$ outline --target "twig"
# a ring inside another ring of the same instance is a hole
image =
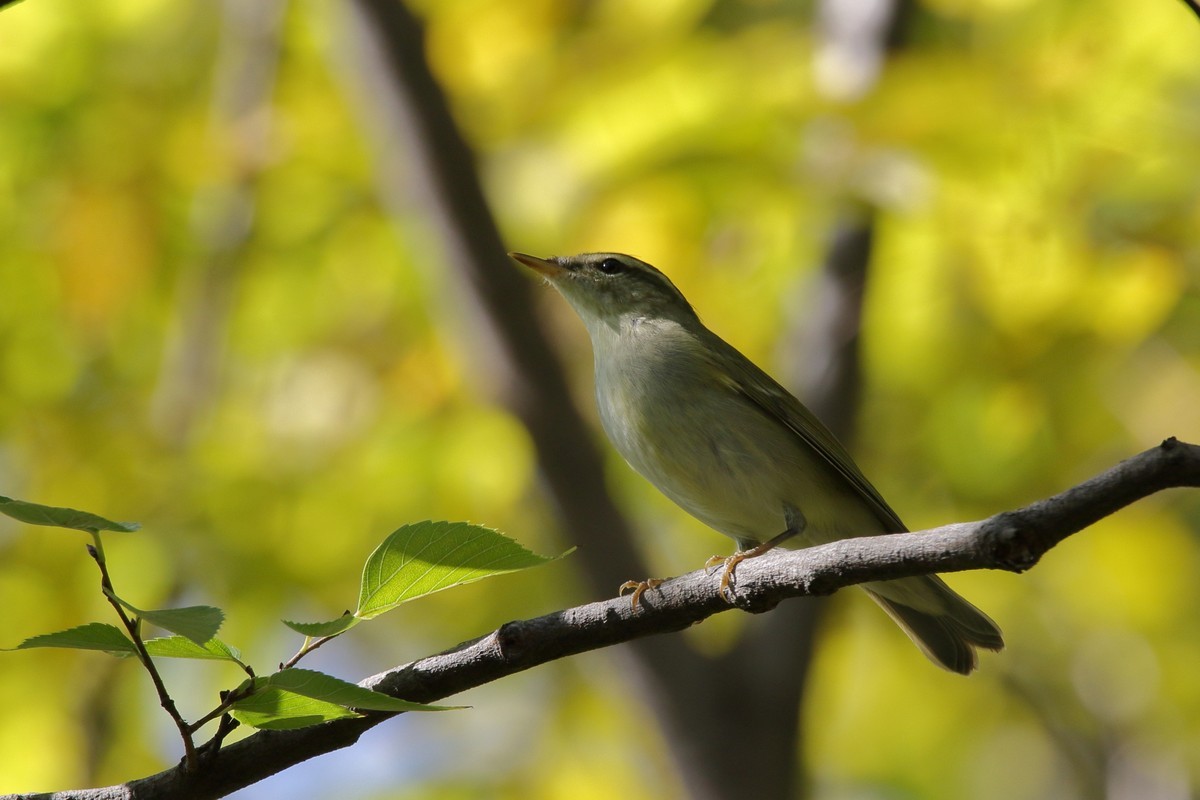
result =
[[[241,724],[230,715],[226,713],[221,715],[217,730],[212,738],[198,749],[198,755],[202,767],[215,759],[226,737]]]
[[[131,618],[117,598],[108,569],[99,532],[92,530],[93,543],[86,548],[100,570],[102,591],[106,599],[114,609],[129,634],[138,656],[140,662],[149,674],[159,699],[160,704],[175,724],[182,738],[185,753],[184,760],[185,768],[190,771],[196,768],[196,756],[195,747],[190,727],[180,714],[144,644],[140,631],[141,623],[140,618]]]

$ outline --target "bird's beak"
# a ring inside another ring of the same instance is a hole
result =
[[[508,255],[513,259],[523,265],[537,272],[547,278],[552,278],[564,272],[564,268],[552,259],[544,259],[522,253],[510,252]]]

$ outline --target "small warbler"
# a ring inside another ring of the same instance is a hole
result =
[[[601,421],[608,438],[630,465],[687,512],[736,542],[739,550],[725,562],[719,590],[725,593],[738,563],[779,545],[810,546],[848,537],[907,531],[905,526],[830,431],[787,390],[702,324],[688,301],[661,271],[635,258],[620,253],[595,253],[545,259],[513,252],[510,257],[547,278],[582,318],[593,345],[596,393]],[[990,618],[948,587],[939,577],[931,575],[862,584],[864,588],[934,663],[956,673],[969,674],[977,665],[975,647],[998,650],[1004,646],[1001,631]],[[634,589],[634,601],[662,581],[642,581],[621,587]]]

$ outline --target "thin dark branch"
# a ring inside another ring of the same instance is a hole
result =
[[[1169,439],[1090,480],[1046,500],[978,522],[953,524],[915,534],[899,534],[844,540],[800,551],[778,552],[743,562],[737,574],[738,607],[755,612],[767,611],[786,598],[825,594],[858,583],[932,573],[983,569],[1025,571],[1065,538],[1136,500],[1171,487],[1200,487],[1200,446]],[[362,685],[416,702],[432,702],[557,659],[653,635],[681,630],[732,607],[715,591],[715,578],[699,570],[669,581],[644,595],[639,611],[631,609],[627,598],[615,598],[504,625],[487,635],[367,679]],[[381,713],[292,731],[262,731],[222,749],[200,770],[189,772],[179,767],[119,786],[30,796],[58,800],[152,800],[184,797],[201,800],[223,796],[315,756],[353,744],[366,731],[389,717]]]
[[[1200,0],[1182,0],[1183,3],[1195,14],[1198,19],[1200,19]]]
[[[129,635],[136,652],[138,660],[147,672],[155,689],[161,706],[170,717],[180,733],[185,751],[184,766],[188,771],[196,767],[196,754],[191,730],[186,720],[182,717],[169,693],[153,660],[146,649],[141,633],[140,619],[130,617],[116,594],[107,565],[99,534],[93,531],[94,544],[88,547],[88,551],[97,565],[101,576],[101,587],[103,595],[115,611]]]

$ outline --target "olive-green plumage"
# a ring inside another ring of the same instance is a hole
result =
[[[583,319],[594,348],[597,403],[605,433],[629,464],[679,506],[748,550],[790,530],[795,535],[784,545],[809,546],[847,537],[906,531],[906,527],[866,478],[834,435],[787,390],[702,324],[686,299],[663,273],[634,257],[616,253],[594,253],[547,259],[513,253],[512,258],[544,275]],[[976,667],[975,647],[998,650],[1004,646],[1001,632],[992,620],[952,590],[937,575],[863,584],[866,590],[934,663],[965,675]]]

